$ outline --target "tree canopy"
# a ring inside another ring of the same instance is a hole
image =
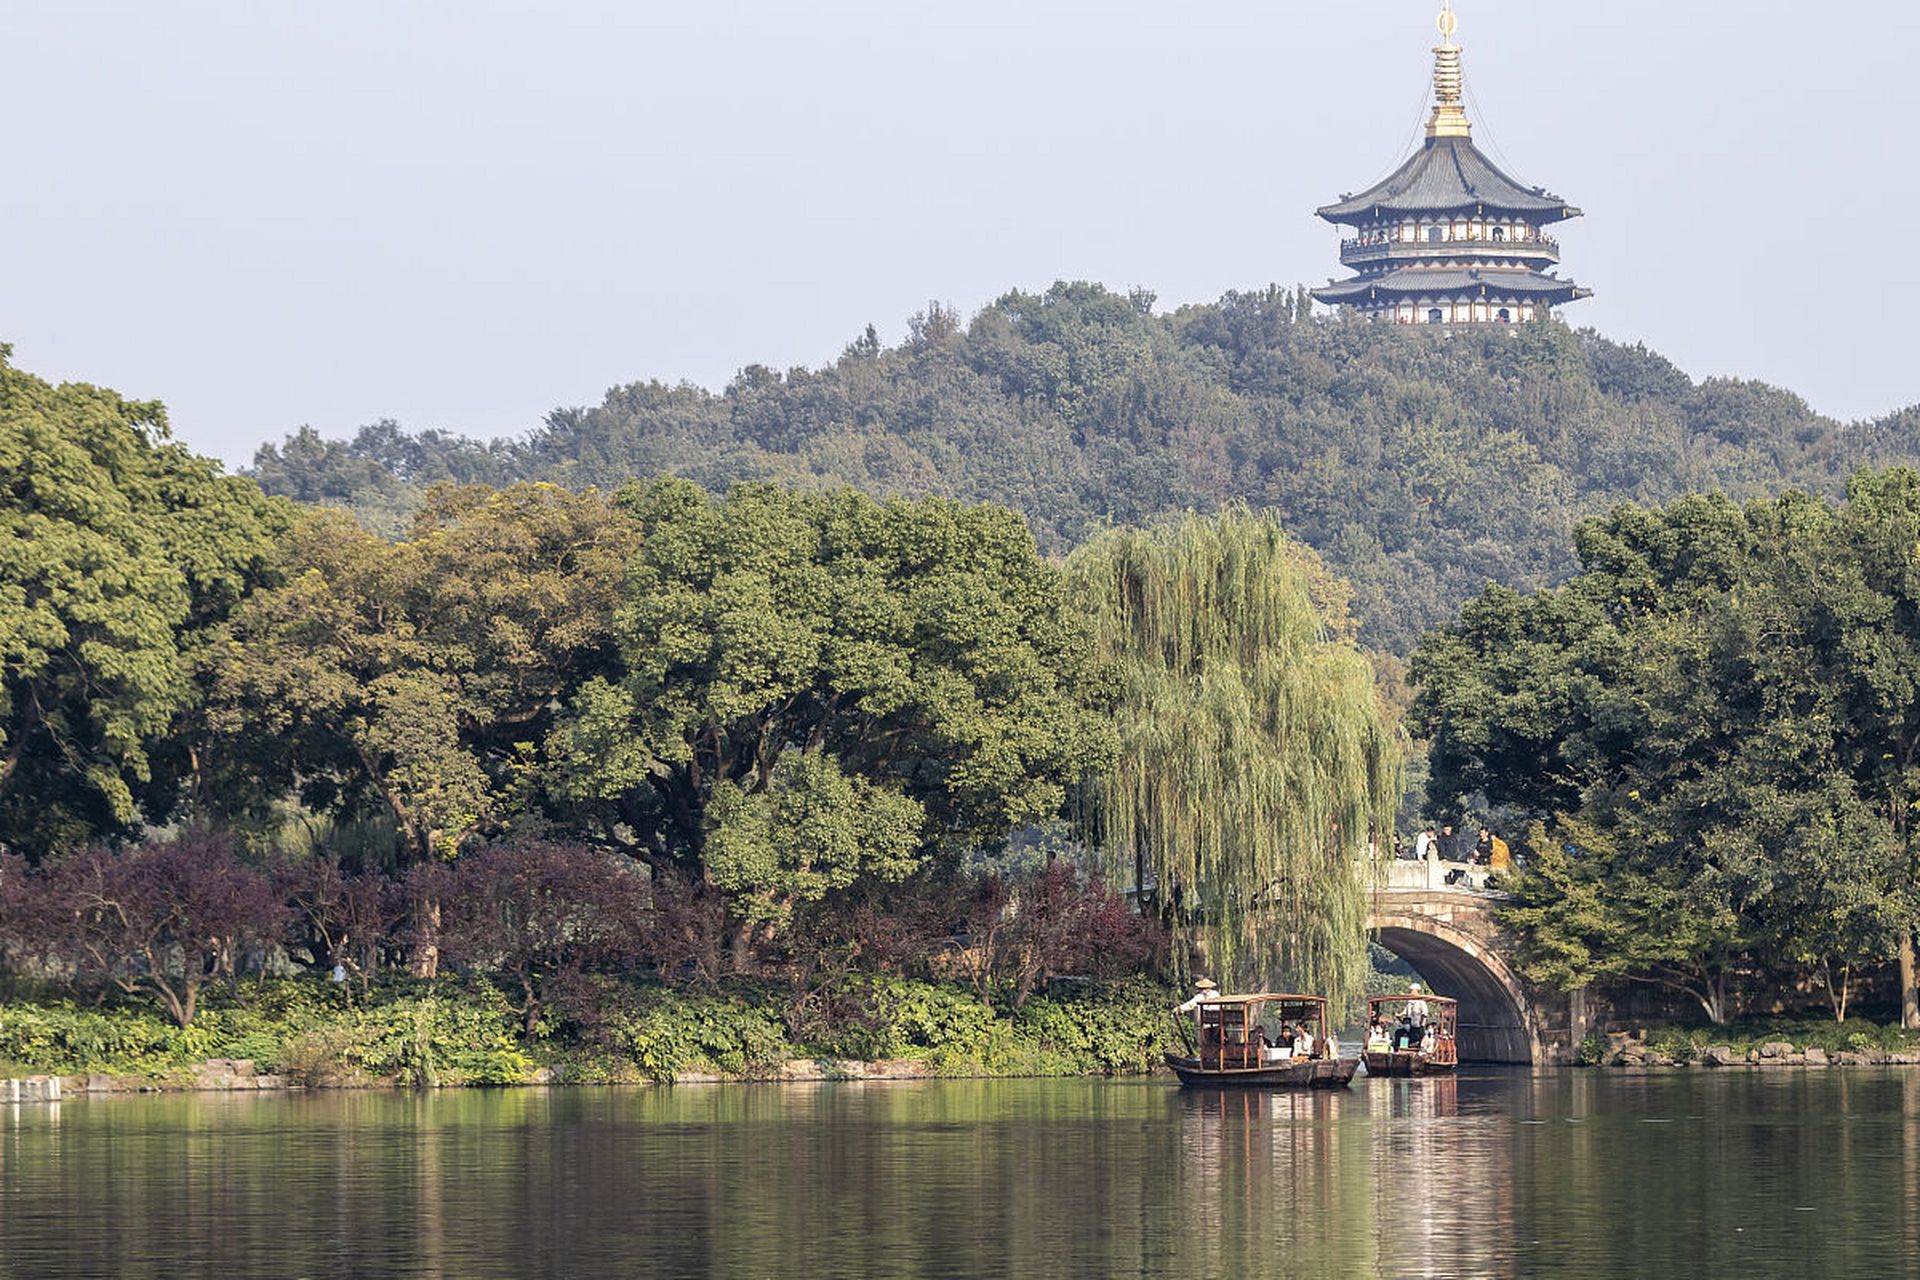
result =
[[[211,626],[268,571],[275,533],[287,520],[283,505],[170,440],[162,408],[82,384],[54,385],[12,367],[0,346],[0,834],[9,846],[38,856],[59,843],[130,832],[142,819],[165,817],[193,785],[198,763],[181,746],[192,738],[184,723],[200,703],[196,674]]]
[[[444,487],[430,492],[406,539],[389,543],[335,509],[309,512],[290,533],[283,551],[285,582],[246,599],[222,628],[212,667],[211,720],[219,735],[208,750],[224,771],[230,808],[258,808],[291,791],[320,811],[356,812],[371,804],[388,813],[400,832],[404,859],[451,855],[476,834],[496,833],[528,808],[539,779],[539,748],[563,699],[612,660],[613,608],[634,538],[633,524],[596,491],[572,494],[551,485],[525,484],[502,490]]]
[[[742,485],[717,502],[686,480],[666,480],[624,490],[620,500],[639,536],[614,622],[619,669],[584,682],[548,743],[559,792],[578,806],[578,818],[662,865],[700,875],[736,896],[743,916],[764,922],[861,874],[898,878],[931,854],[1002,843],[1015,828],[1057,816],[1069,785],[1103,761],[1108,739],[1097,716],[1087,628],[1066,606],[1057,569],[1038,557],[1030,533],[1011,511],[934,499],[878,503],[852,490],[810,494],[767,485]]]

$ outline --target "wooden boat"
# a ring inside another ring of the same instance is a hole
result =
[[[1387,1048],[1370,1038],[1363,1057],[1369,1075],[1409,1077],[1452,1073],[1457,1068],[1457,1002],[1453,999],[1417,993],[1400,996],[1378,997],[1369,1000],[1369,1031],[1376,1020],[1386,1024],[1392,1037]],[[1416,1037],[1410,1045],[1403,1042],[1403,1029],[1410,1027]]]
[[[1358,1067],[1358,1059],[1340,1059],[1329,1025],[1325,998],[1311,995],[1264,993],[1207,997],[1196,1004],[1192,1025],[1180,1020],[1188,1054],[1165,1053],[1165,1061],[1185,1086],[1237,1086],[1271,1088],[1341,1088],[1349,1085]],[[1283,1028],[1307,1028],[1312,1038],[1312,1052],[1299,1056],[1284,1042]]]

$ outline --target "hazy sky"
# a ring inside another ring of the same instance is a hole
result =
[[[525,431],[556,405],[597,402],[607,386],[652,377],[722,386],[743,363],[819,364],[871,322],[896,342],[909,315],[936,299],[970,313],[1005,291],[1075,277],[1156,290],[1162,307],[1338,274],[1335,231],[1312,208],[1380,178],[1412,148],[1430,83],[1433,0],[982,1],[944,5],[880,0],[546,0],[542,4],[337,0],[322,4],[18,0],[0,7],[0,334],[20,367],[166,401],[180,438],[235,462],[303,422],[336,436],[383,416],[485,436]],[[1920,6],[1911,1],[1457,0],[1476,141],[1526,183],[1547,185],[1587,211],[1562,229],[1563,273],[1597,290],[1566,318],[1663,351],[1691,373],[1763,377],[1844,418],[1920,402]]]

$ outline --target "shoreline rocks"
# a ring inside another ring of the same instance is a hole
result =
[[[1744,1052],[1724,1043],[1702,1048],[1689,1062],[1678,1062],[1668,1053],[1648,1047],[1641,1038],[1623,1033],[1609,1033],[1609,1047],[1596,1065],[1607,1068],[1651,1069],[1689,1066],[1720,1069],[1736,1067],[1780,1068],[1789,1067],[1813,1068],[1920,1065],[1920,1051],[1892,1051],[1876,1049],[1830,1051],[1816,1045],[1802,1049],[1788,1041],[1771,1041]]]

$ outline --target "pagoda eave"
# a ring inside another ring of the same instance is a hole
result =
[[[1412,270],[1376,277],[1357,277],[1309,291],[1316,300],[1329,305],[1351,305],[1384,304],[1417,299],[1464,300],[1498,299],[1559,305],[1592,296],[1592,291],[1574,283],[1533,273],[1513,272],[1463,272]]]
[[[1431,138],[1388,177],[1364,191],[1315,210],[1318,216],[1330,222],[1351,224],[1389,217],[1432,216],[1490,213],[1525,217],[1531,220],[1556,221],[1579,214],[1565,200],[1542,187],[1527,187],[1497,167],[1465,137],[1440,137]]]
[[[1583,210],[1571,205],[1535,206],[1524,207],[1492,200],[1471,200],[1463,202],[1442,204],[1418,204],[1387,201],[1354,211],[1346,204],[1329,205],[1316,210],[1314,215],[1334,225],[1363,227],[1386,221],[1407,220],[1439,221],[1460,218],[1487,218],[1508,217],[1525,220],[1534,225],[1543,226],[1583,216]]]

